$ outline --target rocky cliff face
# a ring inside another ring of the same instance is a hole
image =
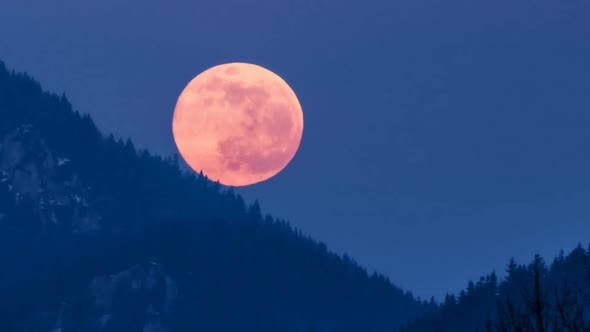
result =
[[[130,330],[148,332],[170,332],[167,321],[173,315],[179,292],[178,284],[163,265],[153,262],[138,264],[120,272],[110,275],[93,277],[81,296],[75,303],[62,302],[55,311],[46,313],[48,326],[54,331],[68,331],[83,327],[85,331],[109,331],[118,330],[124,325]],[[86,317],[82,326],[76,317],[80,314],[80,307],[84,308]]]
[[[100,229],[101,217],[93,207],[88,194],[91,189],[82,182],[77,174],[69,166],[71,160],[66,156],[55,155],[47,146],[37,130],[32,125],[25,125],[19,127],[0,138],[0,186],[4,186],[14,197],[14,201],[18,205],[28,200],[38,218],[43,229],[54,228],[66,228],[74,232],[92,232]],[[0,212],[2,218],[6,217],[6,213]]]

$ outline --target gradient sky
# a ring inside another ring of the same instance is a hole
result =
[[[239,190],[249,202],[258,197],[264,209],[291,221],[294,226],[326,243],[336,252],[347,252],[364,266],[385,273],[395,283],[423,297],[459,290],[470,280],[493,270],[502,272],[510,257],[528,261],[536,251],[548,256],[590,239],[590,1],[507,0],[493,1],[471,0],[355,0],[259,0],[255,1],[117,0],[88,1],[70,0],[3,0],[0,9],[0,58],[11,68],[30,73],[49,89],[67,95],[78,110],[90,113],[102,130],[133,139],[140,146],[165,155],[176,152],[171,132],[172,114],[176,99],[186,84],[201,71],[223,62],[240,61],[260,64],[282,76],[298,94],[305,113],[305,129],[300,149],[291,164],[278,176],[265,183]]]

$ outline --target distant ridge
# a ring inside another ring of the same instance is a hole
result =
[[[590,331],[590,246],[587,250],[580,244],[566,256],[562,251],[548,266],[538,254],[530,264],[518,264],[512,259],[506,269],[507,275],[504,280],[499,280],[494,272],[475,282],[469,282],[468,287],[457,295],[447,295],[439,309],[420,318],[402,328],[397,332],[424,332],[428,331],[447,332],[498,331],[500,332],[537,331],[558,332],[562,331],[581,332]],[[538,305],[536,301],[536,280],[538,280],[539,290]],[[539,328],[538,319],[543,322],[544,329]],[[535,277],[537,272],[539,277]]]

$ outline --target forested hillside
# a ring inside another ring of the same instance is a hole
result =
[[[242,197],[200,175],[180,172],[176,158],[163,158],[135,148],[132,142],[103,136],[88,116],[75,111],[65,97],[45,92],[37,82],[25,74],[10,72],[0,61],[0,262],[0,331],[44,331],[74,332],[95,331],[257,331],[388,331],[435,308],[417,300],[410,293],[402,291],[382,275],[370,275],[352,260],[332,253],[322,244],[296,231],[285,221],[263,214],[258,203],[246,206]]]

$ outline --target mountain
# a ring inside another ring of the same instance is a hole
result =
[[[135,148],[132,142],[102,135],[89,116],[75,111],[65,97],[43,91],[41,85],[26,74],[11,72],[0,61],[0,265],[0,330],[9,332],[162,331],[176,332],[185,331],[311,331],[390,331],[403,323],[432,311],[437,306],[422,302],[395,286],[383,275],[370,274],[347,256],[335,255],[323,245],[292,228],[286,221],[263,214],[258,201],[247,207],[242,197],[203,176],[180,171],[176,157],[163,158]]]
[[[457,296],[448,294],[443,303],[437,310],[417,319],[399,330],[399,332],[465,332],[469,331],[532,332],[590,332],[590,247],[587,251],[580,245],[567,255],[561,252],[548,267],[538,254],[532,262],[526,265],[518,264],[513,260],[507,265],[505,280],[499,280],[495,272],[483,277],[477,282],[469,282],[468,287]]]

